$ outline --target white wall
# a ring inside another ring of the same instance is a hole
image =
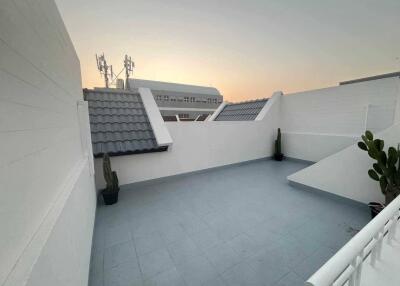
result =
[[[318,161],[350,145],[367,129],[377,132],[391,126],[394,122],[397,99],[399,95],[399,77],[383,79],[302,92],[290,94],[283,96],[281,102],[281,126],[283,133],[283,152],[288,156],[295,158],[312,161]]]
[[[378,182],[371,180],[366,172],[372,167],[373,159],[369,158],[366,152],[359,149],[357,145],[353,145],[308,167],[288,177],[290,181],[298,183],[324,191],[339,195],[348,198],[365,203],[372,201],[384,201],[383,195],[381,194]],[[374,137],[383,139],[385,142],[386,149],[390,146],[396,146],[400,141],[400,124],[397,124],[379,133]]]
[[[167,126],[173,140],[172,146],[165,152],[112,157],[112,167],[117,171],[121,184],[126,184],[199,170],[256,159],[272,156],[273,152],[273,145],[279,118],[280,94],[266,103],[272,106],[263,120],[257,121],[228,122],[218,121],[192,122],[168,122]],[[102,159],[95,159],[96,185],[99,189],[105,186],[102,174]]]
[[[90,255],[89,243],[91,239],[95,201],[93,179],[86,170],[90,170],[88,138],[81,138],[80,123],[87,129],[87,121],[79,121],[77,102],[82,99],[81,78],[78,58],[54,2],[49,0],[30,1],[26,0],[3,0],[0,5],[0,145],[0,230],[0,285],[86,285],[83,281],[87,280],[87,262]],[[56,283],[49,277],[64,277],[62,273],[74,273],[77,284]],[[78,218],[69,214],[76,210],[83,218]],[[58,267],[53,263],[57,261],[61,263]],[[70,236],[64,236],[67,230]]]

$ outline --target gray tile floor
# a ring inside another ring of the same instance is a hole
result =
[[[291,161],[278,162],[265,160],[155,181],[143,184],[122,187],[118,204],[111,206],[98,205],[96,218],[90,275],[90,286],[165,285],[181,286],[202,285],[275,285],[300,285],[362,227],[369,221],[368,209],[353,203],[332,198],[322,194],[294,188],[287,183],[286,176],[303,168],[307,164]]]

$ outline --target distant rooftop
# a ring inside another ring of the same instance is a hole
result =
[[[265,105],[269,98],[264,98],[266,99],[261,99],[252,101],[248,101],[239,103],[227,104],[217,116],[214,121],[251,121],[255,120],[257,116]]]
[[[396,77],[400,77],[400,72],[392,72],[394,73],[390,73],[379,75],[368,77],[351,80],[338,83],[340,84],[338,85],[343,85],[357,83],[362,82],[375,80],[387,78]]]
[[[93,149],[93,153],[95,157],[101,157],[105,152],[112,156],[152,152],[162,151],[166,150],[166,147],[159,147],[157,143],[146,112],[139,93],[130,92],[116,89],[96,89],[94,90],[84,89],[84,96],[86,101],[88,101],[91,134]]]
[[[220,92],[216,88],[212,87],[201,86],[184,84],[157,81],[138,79],[129,79],[129,85],[131,89],[134,88],[144,87],[153,90],[171,91],[175,92],[190,93],[196,94],[213,95],[220,95]]]

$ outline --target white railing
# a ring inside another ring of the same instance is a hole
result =
[[[367,256],[371,255],[369,262],[373,267],[377,259],[381,259],[382,247],[383,243],[389,243],[394,238],[397,226],[399,222],[400,195],[386,207],[345,245],[312,276],[307,281],[304,285],[313,286],[337,286],[346,284],[350,286],[356,286],[360,285],[360,281],[363,265],[366,261]]]

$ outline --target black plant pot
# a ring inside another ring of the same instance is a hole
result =
[[[274,159],[277,161],[282,161],[284,156],[283,154],[274,154]]]
[[[369,209],[370,207],[371,218],[373,219],[375,217],[383,210],[384,206],[384,205],[381,204],[376,202],[370,202],[368,205]]]
[[[112,205],[118,202],[118,191],[116,192],[111,192],[103,191],[102,194],[104,201],[105,205]]]

